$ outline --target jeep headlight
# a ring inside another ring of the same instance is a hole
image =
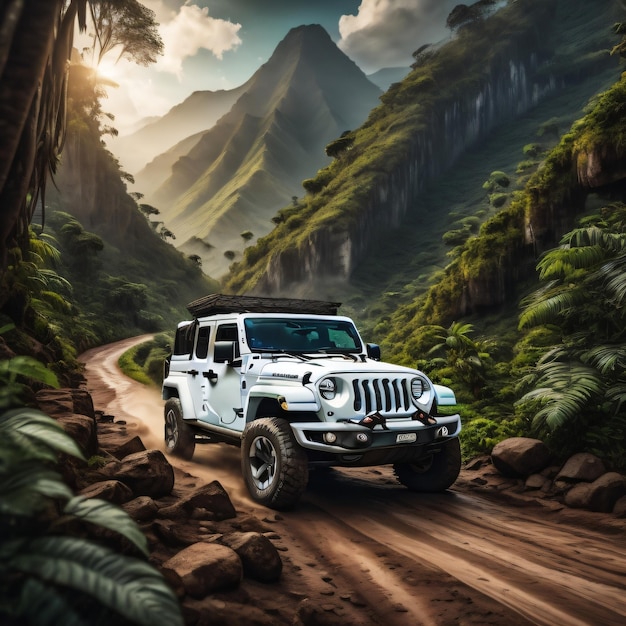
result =
[[[413,378],[411,381],[411,395],[414,400],[418,400],[423,395],[425,388],[424,381],[420,378]]]
[[[325,378],[320,382],[319,386],[319,390],[322,397],[327,400],[331,400],[335,397],[337,389],[336,383],[333,378]]]

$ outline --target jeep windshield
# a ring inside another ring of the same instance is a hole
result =
[[[350,321],[340,320],[307,318],[278,318],[261,317],[257,318],[246,318],[244,324],[248,345],[253,352],[282,352],[296,354],[311,353],[358,354],[362,349],[360,339],[354,326]]]

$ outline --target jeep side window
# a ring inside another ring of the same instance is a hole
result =
[[[178,355],[191,355],[193,348],[193,344],[196,326],[195,322],[189,322],[178,327],[176,331],[173,354]]]
[[[210,333],[210,327],[204,326],[199,329],[196,347],[196,357],[202,359],[206,358],[208,354],[209,343]]]

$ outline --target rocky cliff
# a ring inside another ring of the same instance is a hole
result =
[[[246,283],[237,278],[231,283],[234,287],[268,293],[284,293],[294,289],[303,295],[319,292],[319,285],[328,279],[348,281],[375,245],[381,233],[399,227],[408,216],[424,216],[424,228],[428,228],[428,207],[423,204],[423,192],[430,185],[450,177],[450,184],[454,184],[451,170],[460,157],[503,125],[509,125],[542,102],[555,97],[568,87],[615,64],[606,53],[593,55],[581,45],[580,63],[563,63],[563,48],[573,43],[557,27],[565,17],[563,3],[556,0],[544,3],[532,2],[510,4],[482,26],[482,32],[459,33],[458,37],[435,53],[424,67],[417,67],[402,83],[394,85],[382,98],[383,104],[357,133],[354,151],[359,147],[363,153],[342,167],[340,162],[334,183],[344,199],[351,195],[358,208],[343,220],[320,218],[322,201],[311,211],[317,224],[306,236],[293,237],[293,244],[279,248],[274,239],[268,242],[269,259],[257,263],[248,275],[255,273],[256,278]],[[400,141],[381,147],[385,135],[396,122],[398,111],[420,106],[420,113],[401,122],[409,128]],[[597,9],[610,22],[610,2],[601,2]],[[369,186],[353,174],[358,169],[375,181]],[[368,132],[377,138],[359,145],[359,136]],[[584,18],[578,11],[569,16],[582,22]],[[372,161],[387,148],[387,158]],[[595,40],[584,44],[593,48],[601,45]],[[497,282],[508,281],[506,277],[494,277]],[[553,236],[563,225],[558,223],[553,230]],[[286,236],[277,231],[276,240]],[[339,207],[345,218],[347,211]]]

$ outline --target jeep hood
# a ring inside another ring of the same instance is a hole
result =
[[[301,382],[306,375],[306,381],[314,383],[326,376],[346,374],[374,376],[379,375],[395,376],[417,375],[417,370],[369,359],[355,361],[352,357],[332,356],[315,358],[305,361],[300,360],[296,357],[281,356],[278,360],[266,363],[259,374],[259,379],[276,379],[289,380],[295,382]]]

